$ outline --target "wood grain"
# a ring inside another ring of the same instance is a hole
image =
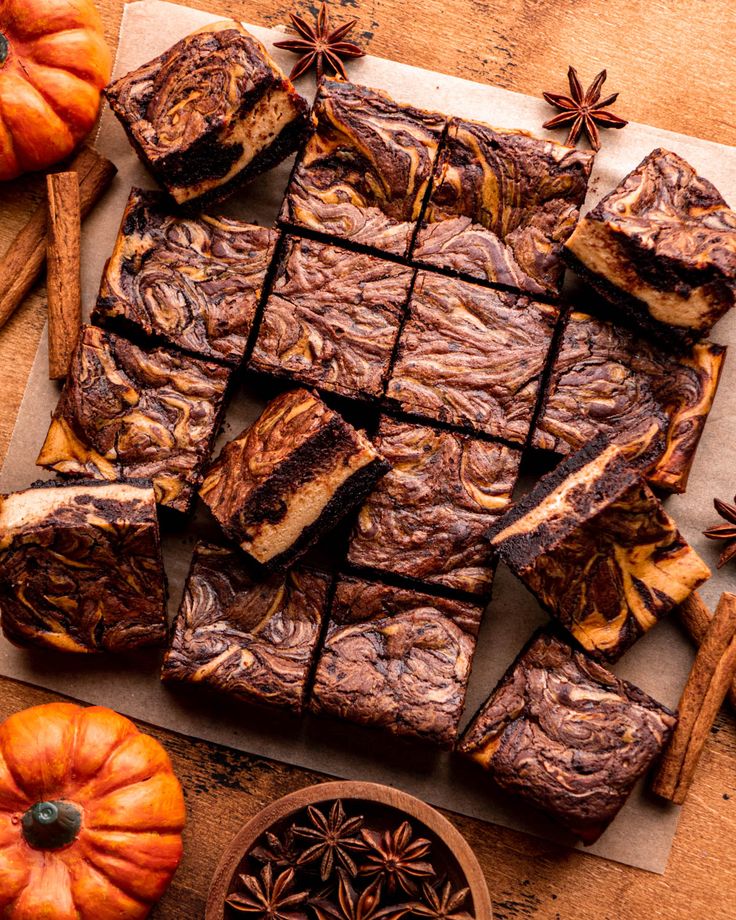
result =
[[[564,90],[567,64],[575,64],[585,84],[603,65],[609,69],[607,89],[622,91],[615,110],[624,117],[736,146],[736,65],[732,38],[736,33],[736,4],[725,0],[497,0],[342,0],[333,18],[358,17],[356,38],[375,54],[536,95],[543,90]],[[449,816],[477,853],[491,891],[495,920],[683,920],[734,920],[732,881],[736,876],[736,731],[732,716],[721,710],[683,812],[666,875],[658,876],[609,862],[466,817]],[[201,920],[211,876],[229,840],[263,805],[288,792],[322,780],[317,774],[155,729],[151,732],[168,747],[185,788],[189,812],[185,858],[171,889],[153,915],[154,920]],[[0,422],[0,456],[4,455],[44,320],[42,293],[38,289],[0,333],[0,364],[4,398]],[[32,177],[0,187],[0,251],[4,251],[44,193],[43,179]],[[192,5],[266,25],[285,22],[291,5],[285,0],[190,0]],[[0,678],[0,718],[25,707],[55,698],[49,693]],[[122,0],[97,0],[111,44],[116,40],[122,9]],[[296,8],[307,12],[316,5],[297,0]]]

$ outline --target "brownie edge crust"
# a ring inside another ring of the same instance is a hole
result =
[[[596,841],[621,809],[638,779],[648,771],[667,743],[677,721],[676,715],[632,684],[622,680],[546,631],[537,633],[515,661],[466,730],[457,749],[489,772],[497,787],[542,810],[589,845]]]

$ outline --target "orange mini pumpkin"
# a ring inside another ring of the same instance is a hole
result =
[[[111,73],[111,53],[104,40],[102,22],[93,0],[0,0],[0,180],[12,179],[27,171],[43,169],[66,157],[91,130],[98,114],[101,91],[108,81]]]
[[[140,732],[129,720],[106,708],[53,703],[18,712],[0,725],[0,916],[12,920],[129,920],[146,917],[154,903],[163,895],[181,858],[185,810],[182,792],[164,748],[154,739]]]

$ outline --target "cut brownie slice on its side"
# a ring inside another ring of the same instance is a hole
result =
[[[363,504],[352,532],[348,560],[353,566],[391,573],[429,584],[484,596],[490,592],[494,568],[486,535],[490,523],[508,508],[518,474],[521,453],[511,448],[453,432],[398,421],[385,417],[380,422],[376,447],[392,466]]]
[[[235,21],[219,21],[198,30],[176,43],[165,53],[112,83],[104,92],[111,108],[122,124],[140,159],[179,205],[195,202],[200,206],[229,195],[238,185],[272,167],[294,152],[309,132],[309,107],[258,40]]]
[[[455,118],[450,120],[435,168],[430,196],[412,255],[414,261],[536,295],[558,296],[564,275],[562,246],[575,227],[586,192],[593,161],[592,152],[578,150],[520,132],[496,129],[484,124]]]
[[[159,348],[143,349],[121,337],[92,326],[83,327],[72,357],[70,371],[36,464],[63,474],[100,479],[151,479],[158,504],[180,511],[188,511],[217,433],[224,408],[230,370],[217,363],[203,361]]]
[[[494,550],[544,606],[594,658],[615,660],[636,640],[708,578],[711,571],[688,544],[645,481],[631,468],[620,448],[599,437],[587,447],[562,462],[490,528],[489,535]]]
[[[558,316],[558,310],[550,305],[533,302],[524,296],[500,292],[441,275],[421,271],[417,276],[409,307],[409,317],[401,333],[397,355],[387,390],[387,398],[409,414],[452,424],[523,445],[528,437]]]
[[[16,645],[44,647],[66,652],[127,652],[144,646],[163,645],[167,636],[166,589],[154,495],[150,483],[130,482],[103,483],[86,481],[75,484],[39,483],[28,489],[0,497],[0,618],[5,636]]]
[[[364,725],[380,727],[395,734],[427,741],[448,749],[455,743],[482,614],[481,606],[344,576],[337,582],[326,634],[316,668],[311,707],[315,712],[336,716]]]
[[[631,464],[644,472],[650,484],[671,492],[684,492],[700,438],[715,396],[726,351],[725,347],[710,343],[699,343],[678,357],[658,347],[631,330],[574,310],[568,315],[532,441],[533,446],[565,455],[583,447],[599,434],[605,433],[623,448]]]
[[[458,746],[459,751],[485,768],[500,789],[519,797],[544,812],[589,845],[596,841],[621,809],[638,779],[644,775],[662,752],[677,722],[676,715],[633,685],[618,678],[580,652],[545,631],[534,636],[469,725]]]
[[[257,340],[249,365],[254,370],[282,377],[349,397],[374,399],[383,395],[391,359],[408,298],[413,271],[396,263],[322,243],[291,237],[287,241],[263,315]]]
[[[583,217],[565,246],[567,262],[617,309],[659,340],[681,346],[705,335],[733,305],[736,298],[736,215],[713,185],[676,154],[657,148],[588,214]]]
[[[334,79],[326,79],[321,82],[312,112],[316,130],[303,149],[294,168],[280,217],[281,222],[289,227],[305,228],[355,244],[404,257],[408,256],[446,121],[444,116],[395,102],[384,92]]]
[[[163,662],[162,679],[206,685],[235,699],[249,702],[283,706],[300,713],[303,708],[307,683],[319,638],[331,580],[330,576],[305,567],[297,567],[284,574],[258,574],[239,551],[203,543],[197,543],[170,645]]]
[[[325,532],[362,500],[377,480],[389,467],[364,434],[356,430],[312,393],[301,388],[283,394],[270,402],[253,425],[223,447],[219,457],[210,469],[199,492],[228,538],[237,541],[243,550],[260,563],[275,568],[287,567]]]
[[[164,194],[133,188],[127,204],[112,256],[106,265],[92,322],[151,337],[206,359],[214,359],[237,365],[243,358],[277,239],[276,231],[224,217],[187,217],[174,213]]]

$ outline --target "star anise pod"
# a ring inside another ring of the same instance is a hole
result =
[[[618,98],[618,92],[601,99],[601,88],[607,77],[607,71],[602,69],[588,89],[584,90],[574,67],[570,66],[568,72],[570,95],[544,92],[543,97],[550,104],[561,110],[559,114],[544,123],[543,128],[553,128],[570,125],[566,145],[574,146],[584,129],[593,150],[598,151],[601,145],[598,127],[621,129],[629,123],[605,108],[610,105]]]
[[[375,879],[362,893],[356,892],[345,870],[339,870],[340,877],[337,903],[325,901],[319,903],[313,902],[311,906],[318,920],[399,920],[409,912],[410,906],[406,904],[382,907],[382,882],[380,878]]]
[[[427,918],[431,920],[472,920],[471,915],[462,909],[466,902],[469,891],[467,887],[453,891],[451,883],[447,882],[441,892],[436,888],[424,881],[422,888],[423,900],[410,905],[412,916]]]
[[[297,868],[300,851],[295,842],[293,828],[288,828],[281,837],[268,830],[258,844],[250,851],[250,855],[262,863],[271,862],[276,868]]]
[[[436,874],[433,866],[423,858],[429,854],[431,846],[430,841],[421,837],[413,838],[413,831],[408,821],[404,821],[396,830],[379,833],[367,830],[361,832],[367,851],[359,871],[360,876],[376,876],[383,879],[388,892],[393,894],[399,889],[411,896],[417,892],[417,880]]]
[[[225,903],[237,913],[246,915],[255,920],[307,920],[307,914],[301,908],[307,898],[307,892],[292,892],[295,874],[293,869],[287,869],[274,880],[272,865],[266,862],[259,877],[242,874],[239,878],[243,891],[234,893],[227,898]]]
[[[733,506],[717,498],[714,499],[714,507],[718,513],[727,523],[710,528],[704,532],[704,536],[710,539],[726,541],[719,559],[718,568],[720,568],[736,556],[736,496]]]
[[[320,877],[324,882],[331,876],[336,861],[353,876],[357,873],[357,866],[349,852],[365,849],[361,838],[356,836],[363,826],[363,817],[347,818],[341,800],[336,800],[331,807],[328,818],[315,806],[308,806],[307,811],[312,827],[293,826],[294,835],[313,842],[299,855],[298,865],[305,865],[320,860]]]
[[[299,15],[291,12],[290,17],[294,29],[299,37],[274,43],[275,47],[301,54],[290,74],[290,79],[295,80],[315,65],[317,82],[321,82],[324,75],[324,65],[327,64],[335,74],[347,81],[347,76],[341,58],[355,58],[364,56],[365,52],[357,45],[344,39],[357,23],[357,19],[353,19],[334,29],[330,28],[329,16],[325,0],[323,0],[314,26]]]

